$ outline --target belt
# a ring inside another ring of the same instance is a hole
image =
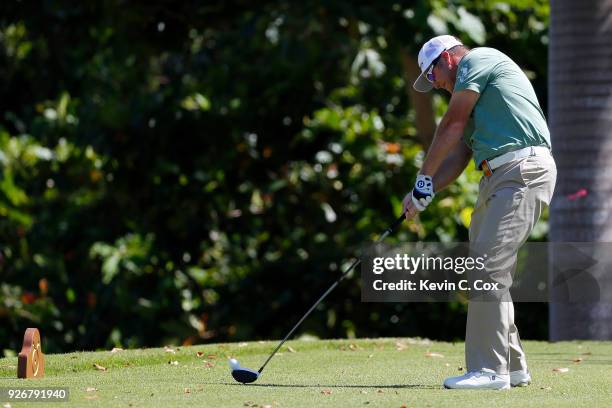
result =
[[[542,156],[550,154],[550,149],[546,146],[530,146],[521,149],[505,153],[490,160],[484,160],[480,163],[479,167],[487,177],[490,177],[495,169],[511,161],[531,156]]]

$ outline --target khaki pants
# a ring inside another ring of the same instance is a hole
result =
[[[479,187],[479,196],[472,217],[469,231],[470,247],[477,247],[479,252],[484,250],[490,256],[484,273],[497,275],[499,280],[511,282],[511,269],[507,266],[515,264],[518,249],[527,239],[545,207],[550,204],[556,180],[556,165],[551,155],[546,154],[542,156],[532,156],[509,162],[496,169],[491,177],[482,176]],[[465,349],[467,371],[492,370],[500,374],[508,374],[509,371],[526,370],[527,364],[517,328],[514,322],[514,307],[511,299],[507,297],[504,301],[470,301],[468,307]]]

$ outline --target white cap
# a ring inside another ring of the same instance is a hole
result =
[[[418,55],[418,63],[421,70],[421,73],[413,85],[414,89],[419,92],[425,92],[429,91],[433,88],[433,84],[426,78],[426,72],[434,60],[444,51],[463,44],[458,39],[450,35],[441,35],[431,39],[423,45]]]

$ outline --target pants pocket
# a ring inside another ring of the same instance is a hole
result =
[[[557,172],[556,165],[552,156],[534,156],[527,158],[520,163],[520,173],[522,180],[527,188],[536,195],[538,199],[549,205],[551,201],[556,181]]]

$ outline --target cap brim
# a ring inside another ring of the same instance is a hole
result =
[[[421,92],[427,92],[433,89],[433,85],[426,77],[426,72],[422,72],[416,80],[413,85],[413,87],[416,91]]]

